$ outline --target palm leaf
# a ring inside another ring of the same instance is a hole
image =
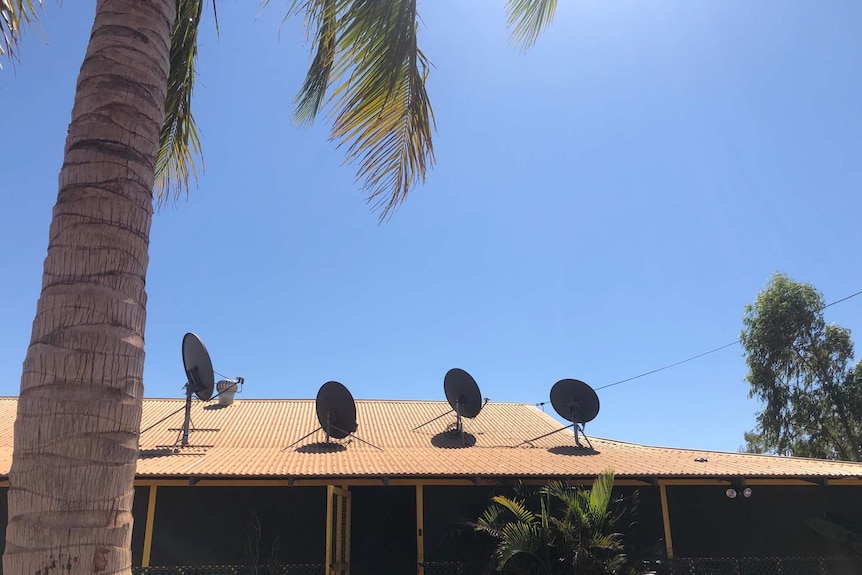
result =
[[[412,187],[424,180],[427,166],[434,163],[432,139],[434,119],[425,88],[430,63],[418,47],[416,0],[353,0],[344,17],[343,33],[339,39],[340,62],[336,65],[335,76],[340,83],[333,92],[334,104],[332,137],[348,145],[346,162],[358,165],[357,177],[369,194],[368,198],[384,219],[403,202]]]
[[[502,539],[497,549],[498,566],[501,570],[512,558],[518,555],[526,555],[535,559],[542,567],[544,572],[550,575],[551,571],[546,559],[549,542],[546,530],[541,529],[538,525],[531,525],[524,523],[509,523],[502,529]]]
[[[332,123],[331,138],[347,148],[345,161],[357,167],[357,179],[368,193],[368,201],[381,211],[381,220],[389,216],[404,200],[413,187],[424,180],[427,169],[435,162],[432,139],[435,122],[424,84],[431,64],[418,47],[416,0],[307,0],[298,8],[295,0],[287,14],[304,11],[309,32],[315,39],[315,52],[304,83],[296,99],[297,107],[294,116],[299,123],[310,123],[317,115],[329,90],[328,104]]]
[[[515,518],[518,522],[530,525],[536,523],[536,516],[526,508],[522,501],[511,499],[504,496],[495,496],[492,500],[504,509],[509,511]]]
[[[307,0],[303,8],[305,15],[305,27],[309,34],[314,30],[316,50],[304,83],[296,99],[296,109],[294,113],[294,119],[301,124],[311,123],[318,114],[328,88],[335,60],[339,21],[338,16],[344,7],[344,0]]]
[[[550,25],[556,10],[557,0],[508,0],[507,5],[508,22],[507,26],[510,30],[511,39],[525,51],[532,47],[543,30]]]
[[[170,66],[164,124],[161,129],[158,155],[156,161],[156,176],[155,191],[158,203],[162,205],[170,198],[176,199],[188,191],[191,176],[197,184],[198,172],[196,162],[199,157],[202,169],[201,147],[196,123],[191,111],[192,93],[196,77],[195,68],[198,51],[197,43],[198,31],[203,9],[204,0],[177,0],[177,17],[172,33],[170,53]]]
[[[16,58],[15,49],[20,40],[22,29],[33,24],[38,21],[36,9],[42,5],[42,0],[5,0],[0,0],[0,57],[6,56],[13,60]]]
[[[483,513],[483,514],[473,526],[474,530],[478,532],[482,532],[487,534],[498,541],[501,537],[499,518],[503,510],[499,505],[490,505]]]
[[[589,492],[589,513],[592,520],[596,526],[601,525],[610,514],[609,506],[612,494],[614,479],[613,471],[609,470],[598,475]]]

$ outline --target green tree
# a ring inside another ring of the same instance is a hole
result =
[[[751,387],[749,395],[763,401],[763,409],[757,415],[757,427],[744,435],[750,452],[862,461],[862,452],[859,441],[862,434],[862,361],[853,365],[854,352],[849,330],[825,321],[823,311],[825,307],[823,297],[812,285],[796,282],[782,274],[775,274],[765,289],[760,292],[755,303],[746,306],[741,339],[749,371],[747,379]]]
[[[623,515],[623,509],[612,501],[613,472],[608,471],[598,476],[589,490],[569,487],[560,482],[553,482],[539,491],[537,511],[530,510],[526,500],[497,495],[475,525],[476,530],[490,535],[496,542],[495,557],[498,571],[503,572],[542,575],[601,575],[622,572],[626,566],[626,557],[623,544],[623,535],[616,530]]]
[[[131,562],[132,499],[142,402],[148,247],[154,200],[183,193],[195,176],[200,144],[191,110],[199,26],[204,0],[96,0],[94,23],[78,79],[44,265],[43,282],[22,375],[8,496],[9,516],[2,570],[8,575],[44,574],[60,550],[74,574],[98,571],[129,573]],[[434,160],[432,141],[434,119],[424,86],[430,65],[417,45],[417,0],[305,0],[291,4],[287,15],[302,14],[314,44],[314,58],[297,100],[296,118],[310,122],[322,107],[329,106],[333,118],[332,137],[345,147],[370,197],[386,217],[421,180]],[[508,0],[509,21],[514,39],[527,48],[553,16],[556,0]],[[13,57],[23,29],[36,20],[42,0],[0,0],[0,53]]]

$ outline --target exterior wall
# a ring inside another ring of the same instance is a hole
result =
[[[486,572],[493,547],[487,538],[474,532],[469,524],[476,521],[490,503],[493,496],[499,494],[516,496],[512,488],[497,487],[445,486],[425,486],[424,490],[425,560],[431,562],[457,562],[463,564],[465,575]],[[659,490],[654,487],[619,487],[614,490],[614,496],[626,498],[622,505],[626,512],[619,525],[626,535],[625,540],[631,555],[651,559],[661,556],[664,552],[663,537],[663,528]],[[638,504],[635,509],[633,498],[636,491]],[[526,488],[526,493],[537,488]]]
[[[415,573],[417,563],[416,514],[416,490],[414,486],[375,486],[373,487],[351,487],[352,510],[351,533],[351,575],[369,575]]]
[[[146,486],[136,486],[132,511],[134,520],[132,536],[132,566],[140,566],[142,562],[143,551],[147,520],[147,511],[150,488]]]
[[[258,553],[257,563],[263,565],[275,562],[284,564],[323,563],[325,551],[325,525],[326,491],[324,487],[282,488],[278,487],[158,487],[150,565],[178,566],[183,565],[241,565],[250,563],[250,551]],[[250,524],[253,513],[260,522],[260,540],[255,542]]]
[[[854,551],[849,546],[827,539],[807,526],[806,521],[813,518],[830,518],[843,520],[857,533],[862,526],[862,486],[833,486],[825,487],[813,486],[752,486],[752,496],[746,499],[740,494],[734,500],[725,496],[726,486],[667,486],[667,494],[674,553],[675,557],[758,557],[851,555]]]
[[[159,566],[248,564],[249,518],[253,511],[262,524],[258,563],[322,564],[325,553],[326,510],[326,487],[305,486],[285,487],[159,486],[157,492],[150,565]],[[674,557],[826,557],[855,555],[852,548],[816,533],[805,524],[809,518],[824,518],[840,522],[855,533],[862,533],[862,486],[752,485],[753,497],[726,498],[727,485],[670,485],[666,489]],[[389,552],[398,564],[416,563],[416,487],[412,486],[352,487],[353,511],[351,534],[355,575],[370,573],[381,553]],[[465,575],[481,572],[490,548],[466,523],[476,520],[495,493],[512,494],[511,488],[499,486],[427,486],[422,487],[424,503],[424,561],[429,563],[462,562]],[[664,535],[658,487],[618,487],[616,491],[628,497],[637,489],[640,502],[637,515],[624,521],[628,541],[637,557],[654,558],[661,555]],[[142,565],[150,486],[137,486],[134,500],[133,565]],[[8,488],[0,486],[0,553],[5,545]]]
[[[666,556],[660,493],[658,487],[619,487],[614,489],[614,494],[626,498],[622,506],[627,510],[619,525],[625,536],[625,542],[629,555],[634,558],[643,559],[654,559]]]
[[[2,487],[0,490],[0,535],[2,535],[2,540],[0,540],[0,553],[5,552],[6,533],[6,529],[8,522],[8,505],[7,501],[8,487]]]
[[[424,486],[423,490],[424,506],[424,553],[426,562],[455,562],[464,563],[464,574],[482,573],[492,548],[483,537],[473,531],[467,522],[474,522],[488,505],[493,495],[504,492],[501,488],[468,486]]]

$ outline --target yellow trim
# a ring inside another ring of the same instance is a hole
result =
[[[833,479],[829,478],[828,481],[829,486],[857,486],[862,485],[862,479],[858,478],[851,478]]]
[[[791,480],[793,479],[783,480],[757,479],[753,479],[745,478],[745,486],[817,486],[822,484],[816,481],[810,480]]]
[[[702,479],[659,479],[658,481],[660,486],[725,486],[730,485],[730,480]]]
[[[350,537],[352,513],[351,496],[349,490],[340,488],[333,485],[327,485],[327,502],[325,571],[326,575],[350,575]],[[340,556],[333,557],[333,549],[337,555],[344,548],[345,563],[340,563]],[[342,530],[346,536],[342,540]],[[333,544],[333,529],[335,539]]]
[[[150,566],[150,562],[154,522],[154,518],[158,485],[153,485],[149,487],[149,493],[145,531],[142,558],[142,566],[146,567]]]
[[[423,485],[416,485],[416,503],[417,551],[418,575],[425,575],[424,562],[424,508]]]
[[[666,488],[665,484],[659,484],[660,494],[665,541],[666,543],[667,558],[672,559],[673,557],[673,549],[671,529],[670,519],[667,499]]]
[[[0,488],[5,487],[10,487],[10,482],[7,480],[3,481],[0,481]]]
[[[344,548],[343,533],[345,529],[343,519],[346,513],[344,496],[343,498],[340,493],[336,493],[335,498],[335,519],[334,523],[335,533],[335,551],[336,555],[335,562],[337,566],[342,565],[341,557],[341,553]],[[341,575],[342,570],[336,567],[338,575]],[[334,493],[337,490],[333,489]]]
[[[331,575],[332,571],[331,566],[333,562],[332,559],[332,547],[333,512],[333,496],[335,487],[330,484],[327,488],[326,523],[326,531],[325,542],[326,546],[325,553],[325,571],[326,575]]]

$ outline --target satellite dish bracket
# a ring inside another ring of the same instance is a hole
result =
[[[466,446],[466,439],[465,439],[463,423],[461,414],[462,396],[459,395],[456,401],[456,427],[457,431],[460,435],[463,445]]]
[[[351,436],[359,441],[382,451],[381,448],[355,435],[357,427],[355,401],[347,388],[337,381],[329,381],[320,387],[315,404],[318,426],[312,431],[286,447],[283,451],[292,448],[317,432],[322,430],[325,434],[325,440],[327,444],[331,443],[333,438],[340,440]]]
[[[577,447],[583,447],[580,442],[579,433],[583,433],[585,425],[586,424],[581,422],[581,402],[577,401],[572,397],[569,400],[568,404],[571,421],[576,422],[572,425],[575,443]]]
[[[181,447],[187,447],[189,444],[189,435],[191,423],[191,417],[192,395],[196,388],[194,371],[198,371],[196,366],[193,371],[186,372],[190,375],[189,380],[186,385],[186,395],[184,408],[185,413],[182,430],[181,443]]]

